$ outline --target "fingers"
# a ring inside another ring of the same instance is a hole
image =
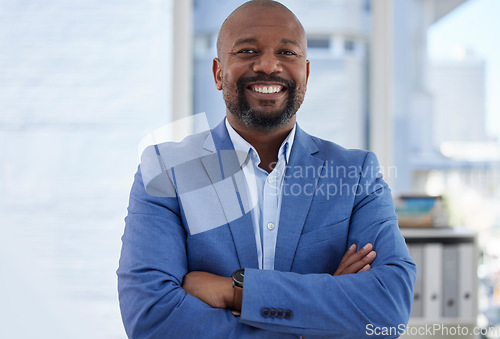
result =
[[[341,274],[351,274],[356,273],[362,270],[365,271],[369,270],[372,266],[369,266],[374,260],[376,256],[376,252],[372,251],[365,256],[358,260],[359,261],[354,262],[348,266],[344,267]]]
[[[357,252],[355,252],[356,247],[357,246],[353,244],[349,250],[346,253],[341,261],[341,262],[338,267],[342,267],[344,269],[361,260],[367,255],[369,254],[373,247],[371,243],[368,243],[362,248]],[[366,262],[365,264],[368,263],[372,263],[370,262]]]
[[[370,266],[372,265],[368,264],[366,265],[361,269],[358,271],[367,271],[372,267]]]
[[[375,260],[376,256],[376,252],[374,251],[370,251],[366,256],[362,257],[359,261],[355,262],[348,267],[344,270],[343,274],[349,274],[356,273],[360,271],[368,271],[371,267],[371,263]]]
[[[352,244],[348,250],[346,252],[341,260],[338,267],[343,266],[343,265],[352,255],[356,253],[357,246],[355,245],[357,244]]]
[[[362,248],[356,253],[356,245],[353,244],[348,250],[343,257],[337,269],[333,275],[337,275],[348,274],[356,273],[362,271],[368,271],[371,267],[371,263],[375,260],[376,256],[376,252],[372,251],[373,245],[369,243]]]

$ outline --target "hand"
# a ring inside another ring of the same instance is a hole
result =
[[[183,289],[188,293],[215,308],[232,308],[233,304],[234,294],[232,284],[232,278],[219,276],[210,273],[199,271],[192,271],[185,275],[182,285]]]
[[[372,250],[373,246],[369,243],[362,248],[356,253],[356,245],[354,244],[348,249],[341,260],[339,265],[337,269],[333,275],[335,276],[340,275],[357,273],[362,271],[366,271],[370,270],[371,266],[370,264],[373,262],[376,257],[376,252]]]

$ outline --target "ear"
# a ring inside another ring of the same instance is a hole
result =
[[[310,61],[308,60],[306,60],[306,86],[308,81],[310,70]]]
[[[222,90],[222,73],[221,62],[218,58],[214,58],[213,61],[213,67],[212,67],[214,79],[215,81],[216,87],[219,91]]]

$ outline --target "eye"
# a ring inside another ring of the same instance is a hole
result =
[[[236,54],[254,54],[257,52],[253,49],[252,49],[246,48],[248,49],[243,49],[239,50]]]
[[[289,50],[283,50],[278,53],[283,55],[290,56],[294,56],[298,54],[293,51]]]

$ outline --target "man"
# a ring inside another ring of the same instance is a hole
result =
[[[281,338],[314,337],[357,338],[366,336],[367,328],[400,328],[408,322],[416,271],[399,230],[389,189],[381,178],[375,156],[369,152],[344,149],[337,145],[308,135],[297,126],[295,115],[304,98],[309,72],[309,62],[306,58],[306,35],[298,19],[284,5],[268,0],[252,0],[237,8],[222,25],[217,42],[218,57],[214,59],[213,72],[217,88],[222,91],[226,105],[226,120],[210,132],[193,135],[178,144],[168,143],[152,146],[145,151],[132,188],[118,275],[121,311],[127,334],[133,338]]]

